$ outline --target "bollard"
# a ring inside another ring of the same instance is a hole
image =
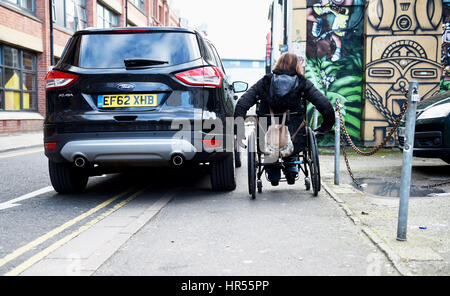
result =
[[[401,176],[400,196],[398,220],[397,237],[397,241],[406,241],[408,206],[410,192],[412,164],[414,141],[417,102],[419,101],[418,86],[418,82],[411,82],[410,85],[408,97],[408,107],[406,115],[406,126],[405,139],[403,151],[403,158]]]
[[[337,110],[335,112],[335,148],[334,169],[334,183],[335,185],[339,185],[339,181],[340,177],[339,178],[340,170],[340,119]],[[336,99],[336,104],[340,104],[340,103],[339,99]]]

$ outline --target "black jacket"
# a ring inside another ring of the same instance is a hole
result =
[[[334,114],[334,110],[328,98],[320,91],[309,80],[295,72],[283,71],[274,71],[273,73],[267,74],[242,95],[235,107],[235,117],[244,117],[249,109],[259,101],[259,104],[256,112],[258,116],[267,116],[270,112],[269,105],[275,113],[282,113],[288,110],[292,113],[298,113],[289,116],[289,121],[286,123],[292,136],[298,128],[305,117],[306,111],[306,100],[312,103],[321,114],[324,120],[318,130],[322,132],[328,131],[333,127],[335,118]],[[293,141],[296,152],[300,151],[305,147],[306,133],[306,129],[302,128]],[[285,74],[289,76],[274,82],[275,84],[271,87],[272,78],[274,74],[281,75]],[[277,100],[277,95],[283,99]],[[270,117],[268,121],[270,125]]]

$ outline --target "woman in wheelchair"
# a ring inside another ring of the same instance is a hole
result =
[[[297,154],[305,149],[306,141],[306,130],[304,122],[306,114],[306,100],[312,103],[321,114],[323,119],[321,126],[315,130],[316,134],[316,138],[320,138],[332,128],[334,124],[334,110],[329,100],[324,94],[314,87],[313,83],[304,77],[302,63],[300,59],[297,55],[290,53],[285,53],[280,56],[275,65],[272,73],[267,74],[242,95],[235,107],[235,117],[240,117],[245,118],[247,112],[253,105],[258,104],[256,112],[259,118],[263,116],[268,117],[268,125],[271,121],[270,114],[275,114],[279,123],[283,114],[288,111],[288,118],[286,122],[290,135],[295,136],[292,140],[294,151],[291,157],[283,158],[284,162],[294,162],[297,158]],[[276,186],[281,178],[280,167],[265,166],[267,176],[272,185]],[[288,184],[294,184],[298,173],[298,168],[294,165],[282,168]]]

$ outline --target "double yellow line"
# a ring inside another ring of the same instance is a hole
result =
[[[95,224],[111,214],[131,201],[148,189],[148,187],[138,191],[112,208],[82,226],[77,230],[71,233],[54,243],[50,246],[33,256],[4,275],[11,276],[18,275],[27,269],[47,256],[52,252],[94,225]],[[134,187],[133,187],[109,199],[88,211],[76,217],[60,226],[41,236],[11,253],[0,259],[0,267],[15,259],[58,234],[82,220],[92,215],[122,197],[133,191]]]

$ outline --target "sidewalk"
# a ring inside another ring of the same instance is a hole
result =
[[[320,155],[323,190],[327,191],[360,230],[374,242],[387,256],[400,273],[404,275],[450,275],[450,184],[440,186],[428,191],[424,185],[433,184],[450,179],[450,165],[438,159],[432,159],[414,158],[413,162],[411,195],[409,202],[407,236],[407,241],[401,242],[396,240],[399,202],[398,193],[401,175],[402,155],[400,151],[395,149],[381,151],[379,156],[366,157],[353,155],[349,157],[350,166],[357,180],[366,183],[367,187],[359,190],[353,185],[341,153],[340,172],[340,186],[334,186],[334,158],[333,151],[327,151]]]
[[[15,150],[19,149],[28,148],[43,147],[43,130],[39,131],[29,132],[18,133],[4,134],[0,133],[0,152],[6,152]]]

